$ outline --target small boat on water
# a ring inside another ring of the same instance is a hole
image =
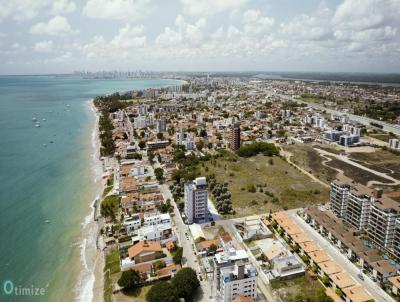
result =
[[[36,122],[37,120],[38,119],[34,117],[33,116],[32,121]]]
[[[35,125],[36,127],[40,127],[41,126],[39,122],[38,121]]]
[[[46,121],[45,117],[44,119],[43,117],[42,121]]]
[[[45,224],[46,222],[47,224],[50,223],[50,220],[45,220]]]

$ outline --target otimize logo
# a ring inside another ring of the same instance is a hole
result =
[[[45,296],[47,285],[45,289],[45,287],[36,287],[33,285],[29,286],[31,287],[26,287],[19,285],[16,286],[11,280],[5,280],[3,284],[3,291],[5,295],[26,296]]]

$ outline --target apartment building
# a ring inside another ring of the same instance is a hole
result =
[[[331,183],[330,198],[330,207],[337,217],[342,218],[344,217],[346,213],[349,195],[349,190],[350,192],[351,187],[348,183],[340,181],[341,180],[336,180]]]
[[[396,220],[400,218],[400,205],[392,199],[382,195],[382,190],[372,190],[364,186],[358,184],[356,185],[350,184],[349,179],[344,178],[332,182],[330,195],[331,209],[338,218],[343,218],[344,222],[350,225],[360,231],[365,231],[371,240],[381,247],[391,249],[400,256],[400,220],[398,224],[398,230],[396,230]]]
[[[400,258],[400,218],[398,219],[396,219],[394,232],[392,248],[394,254],[399,260]]]
[[[205,221],[208,217],[208,194],[206,178],[204,177],[198,177],[191,183],[185,184],[185,200],[184,211],[186,218],[188,224],[193,224],[191,223]]]
[[[245,297],[249,297],[255,300],[257,296],[257,278],[256,269],[252,265],[239,261],[232,266],[221,268],[221,287],[219,293],[221,301],[226,302],[230,302],[236,298],[240,296]]]
[[[394,240],[396,220],[400,217],[400,208],[399,204],[395,201],[389,198],[385,197],[380,197],[380,198],[375,200],[375,202],[371,206],[371,210],[369,218],[368,230],[368,234],[369,238],[382,247],[391,248]]]
[[[221,287],[221,272],[223,268],[233,266],[237,262],[241,261],[246,263],[248,260],[248,256],[246,250],[237,250],[232,246],[228,243],[229,244],[222,243],[223,247],[223,252],[215,254],[214,259],[215,276],[216,284],[216,289],[219,291]]]
[[[240,147],[240,125],[237,123],[233,125],[231,129],[230,140],[230,146],[231,150],[235,151],[239,149]]]
[[[344,221],[351,225],[359,230],[366,230],[368,226],[369,215],[371,210],[371,206],[373,202],[373,199],[371,195],[369,195],[370,191],[366,188],[361,186],[353,186],[349,193],[348,201],[344,218]]]
[[[145,213],[143,219],[143,225],[146,226],[151,225],[166,224],[171,222],[171,218],[169,213]]]
[[[394,139],[390,139],[388,145],[389,143],[389,148],[395,150],[400,150],[400,140],[398,139],[392,138]]]
[[[167,118],[163,117],[157,120],[156,121],[156,132],[158,133],[162,133],[166,132],[166,119]]]

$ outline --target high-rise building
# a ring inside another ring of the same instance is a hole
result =
[[[389,148],[395,150],[400,150],[400,140],[398,139],[393,139],[395,138],[389,140]]]
[[[185,138],[185,133],[181,130],[177,132],[176,133],[176,145],[183,145],[183,142]]]
[[[162,133],[166,132],[166,121],[165,117],[161,117],[160,119],[156,120],[156,129],[157,133]]]
[[[400,219],[397,219],[395,225],[393,242],[392,247],[393,252],[395,256],[399,259],[400,259]]]
[[[351,187],[348,183],[340,181],[341,180],[336,180],[331,183],[330,198],[330,206],[332,210],[336,215],[337,217],[341,218],[345,216],[348,202],[349,190],[350,192]]]
[[[370,191],[366,188],[362,186],[355,186],[350,190],[346,212],[344,219],[345,221],[354,227],[359,230],[366,230],[368,226],[369,215],[371,210],[371,205],[373,202],[373,198],[369,195]]]
[[[377,198],[373,204],[372,204],[370,213],[367,232],[370,239],[382,247],[390,248],[393,244],[395,233],[396,220],[400,217],[400,208],[399,203],[382,195],[378,200]]]
[[[257,293],[257,278],[256,269],[250,264],[246,264],[241,261],[237,261],[234,265],[222,268],[221,267],[221,272],[220,281],[221,287],[219,291],[220,300],[224,302],[229,302],[233,301],[237,297],[249,297],[256,301]]]
[[[139,105],[139,109],[138,111],[139,115],[143,116],[147,115],[148,111],[148,105],[142,104],[143,105]]]
[[[202,222],[207,220],[208,216],[208,194],[206,178],[204,177],[198,177],[191,183],[185,184],[185,200],[184,211],[188,225],[196,222]]]
[[[230,146],[231,150],[235,151],[239,149],[240,147],[240,125],[241,124],[237,123],[233,125],[231,129]]]

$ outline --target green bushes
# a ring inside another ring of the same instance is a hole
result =
[[[119,207],[119,203],[118,196],[116,195],[111,195],[104,198],[101,204],[101,215],[106,218],[110,218],[114,221],[118,212]]]
[[[179,298],[183,298],[187,301],[191,301],[196,291],[200,285],[196,272],[192,268],[186,267],[179,270],[177,274],[172,278],[171,282],[163,281],[159,282],[152,286],[146,296],[147,302],[175,302],[179,301]]]
[[[244,145],[236,152],[238,156],[243,157],[249,157],[254,156],[260,153],[261,153],[266,156],[270,156],[279,155],[279,150],[274,146],[276,145],[268,143],[262,142],[255,142],[255,143]]]

